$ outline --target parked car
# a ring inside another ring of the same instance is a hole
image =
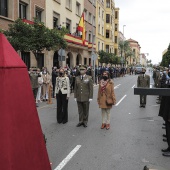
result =
[[[137,74],[141,74],[142,72],[142,68],[144,67],[136,67],[135,70],[135,76]]]

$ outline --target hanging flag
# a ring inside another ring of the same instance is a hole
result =
[[[82,37],[83,45],[85,41],[85,26],[84,13],[82,13],[82,15],[80,19],[79,26],[78,24],[77,31],[79,31],[81,33]]]

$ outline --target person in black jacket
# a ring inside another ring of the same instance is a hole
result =
[[[55,67],[53,67],[52,70],[52,82],[53,88],[52,97],[54,98],[55,89],[56,81],[56,77],[58,76],[56,70],[57,72],[57,68]]]

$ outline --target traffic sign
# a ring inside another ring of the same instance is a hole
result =
[[[65,50],[61,48],[58,52],[59,57],[58,55],[58,61],[65,61]]]
[[[92,60],[96,60],[97,58],[97,56],[93,51],[91,57]]]

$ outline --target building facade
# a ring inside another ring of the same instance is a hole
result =
[[[96,45],[96,50],[98,51],[103,50],[109,53],[113,53],[116,55],[118,55],[118,50],[119,24],[119,8],[115,8],[115,5],[114,0],[97,0],[96,5]]]
[[[8,28],[8,24],[13,24],[16,19],[20,18],[26,21],[33,21],[35,17],[39,19],[40,21],[45,22],[45,0],[5,0],[1,0],[0,3],[0,28],[3,30],[7,30]],[[44,65],[44,54],[39,54],[38,61],[36,60],[34,55],[30,52],[19,52],[20,55],[23,60],[27,66],[28,68],[32,66],[37,66],[37,62],[38,63],[38,67],[43,67]]]
[[[130,61],[128,61],[128,64],[131,64],[129,65],[134,64],[132,65],[140,64],[141,56],[140,58],[141,55],[140,50],[141,48],[138,42],[137,41],[130,38],[131,39],[126,40],[128,41],[131,48],[134,54],[134,58],[130,57]]]

